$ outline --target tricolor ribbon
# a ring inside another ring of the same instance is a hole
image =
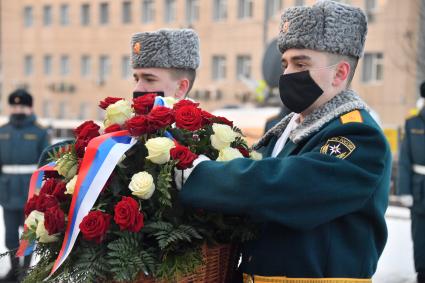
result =
[[[31,176],[27,202],[34,196],[35,192],[41,189],[43,178],[46,171],[56,171],[55,166],[55,161],[41,167],[34,172]],[[16,253],[16,257],[26,256],[32,253],[34,249],[35,243],[33,242],[30,243],[27,239],[21,239],[19,247]],[[24,225],[24,234],[28,230],[28,226]]]
[[[101,135],[91,140],[88,145],[79,170],[69,212],[67,225],[61,249],[52,269],[49,277],[61,266],[70,253],[74,245],[80,230],[79,226],[85,216],[89,213],[97,199],[109,177],[117,164],[125,152],[131,148],[135,144],[137,140],[130,137],[128,131],[124,130]]]

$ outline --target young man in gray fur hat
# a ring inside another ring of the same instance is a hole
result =
[[[349,86],[358,60],[362,54],[367,28],[366,17],[360,9],[331,1],[320,1],[311,7],[295,7],[287,9],[282,16],[278,47],[282,54],[283,73],[279,84],[281,99],[292,112],[266,133],[254,148],[263,153],[263,159],[258,161],[240,158],[226,162],[206,161],[198,162],[194,169],[188,170],[182,174],[187,178],[179,195],[184,205],[232,214],[250,216],[261,224],[260,234],[255,240],[245,243],[242,248],[242,261],[239,267],[243,282],[294,282],[312,283],[316,282],[351,283],[370,282],[387,239],[387,231],[384,216],[388,201],[391,166],[391,152],[382,131],[369,113],[366,104]]]
[[[142,32],[133,35],[131,40],[132,52],[132,60],[133,74],[136,84],[134,91],[134,96],[142,95],[147,92],[163,92],[165,96],[171,96],[177,99],[184,98],[192,87],[196,76],[196,69],[198,68],[200,60],[199,49],[199,39],[197,34],[191,29],[162,29],[152,32]]]

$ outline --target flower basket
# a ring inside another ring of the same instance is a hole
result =
[[[175,280],[176,283],[219,283],[232,282],[233,275],[238,261],[238,249],[236,245],[229,244],[225,244],[210,246],[205,243],[202,247],[203,264],[199,267],[195,273]],[[171,283],[164,281],[159,281],[142,275],[137,281],[137,283]]]

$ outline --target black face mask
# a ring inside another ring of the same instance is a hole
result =
[[[11,114],[11,119],[17,121],[22,121],[28,116],[25,114],[21,113],[17,113],[15,114]]]
[[[146,95],[147,94],[151,94],[153,93],[157,95],[155,96],[159,96],[164,97],[164,92],[160,91],[154,91],[144,92],[138,91],[134,91],[133,94],[133,98],[135,98]]]
[[[323,91],[316,83],[311,77],[309,71],[303,71],[294,73],[281,75],[279,81],[279,90],[281,99],[284,105],[292,111],[296,113],[301,113],[314,103],[323,93]]]

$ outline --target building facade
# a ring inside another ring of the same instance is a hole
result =
[[[0,39],[1,64],[0,73],[1,115],[7,115],[7,95],[17,87],[27,87],[35,97],[35,110],[40,117],[51,119],[101,119],[103,114],[96,104],[106,96],[130,97],[134,85],[130,64],[130,38],[133,33],[167,27],[174,28],[194,28],[201,38],[201,63],[192,94],[206,108],[211,110],[230,105],[237,105],[254,99],[256,86],[262,78],[261,70],[263,54],[267,44],[278,34],[280,15],[284,8],[296,5],[312,5],[316,0],[130,0],[65,0],[61,1],[45,0],[33,1],[29,0],[13,1],[1,0],[0,15],[1,34]],[[417,88],[425,73],[418,61],[420,55],[420,22],[425,16],[420,0],[405,1],[389,0],[345,0],[344,2],[363,8],[369,16],[369,29],[364,56],[358,65],[352,86],[378,114],[384,127],[397,128],[403,124],[403,119],[414,105],[418,95]]]

